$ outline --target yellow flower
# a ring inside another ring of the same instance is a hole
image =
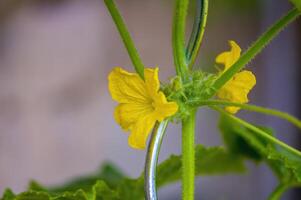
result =
[[[249,101],[247,96],[251,89],[255,86],[256,82],[256,78],[255,75],[250,71],[244,70],[240,72],[239,72],[232,77],[217,93],[217,97],[223,100],[224,100],[237,103],[246,103]],[[231,50],[220,54],[216,57],[216,63],[223,64],[225,67],[222,73],[223,73],[228,69],[239,59],[241,51],[241,48],[233,41],[229,41],[229,45],[231,46]],[[237,107],[229,106],[225,108],[225,110],[233,114],[234,114],[241,108]]]
[[[116,66],[109,75],[109,90],[113,99],[120,104],[115,108],[114,117],[117,122],[122,128],[123,130],[131,132],[128,141],[129,145],[134,148],[140,149],[144,149],[146,145],[146,140],[156,121],[162,122],[166,118],[175,114],[178,109],[178,105],[174,102],[168,102],[164,94],[159,90],[160,86],[158,75],[158,68],[152,69],[148,68],[144,70],[144,76],[145,80],[141,79],[137,73],[130,73]]]

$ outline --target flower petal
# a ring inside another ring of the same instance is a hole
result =
[[[133,148],[139,149],[143,149],[147,146],[146,145],[147,138],[155,124],[156,120],[153,115],[147,115],[139,119],[133,128],[129,137],[128,141],[129,145]]]
[[[241,49],[237,44],[235,41],[229,41],[229,44],[232,50],[224,52],[220,54],[216,57],[216,63],[223,64],[225,66],[224,71],[228,69],[230,67],[239,59],[241,51]]]
[[[119,67],[115,67],[109,75],[109,90],[113,99],[118,102],[122,103],[145,102],[148,99],[146,91],[146,87],[144,81],[140,78],[138,74],[130,73],[126,71]]]
[[[241,103],[246,103],[249,101],[247,96],[251,89],[255,86],[256,82],[256,78],[252,72],[245,70],[234,75],[232,79],[225,84],[217,93],[218,98],[232,102]],[[240,109],[237,107],[229,106],[225,108],[230,113],[234,114]]]
[[[145,82],[147,90],[150,96],[155,96],[155,95],[158,91],[160,87],[160,83],[158,75],[158,68],[153,69],[149,68],[146,68],[144,71]]]
[[[239,107],[230,106],[226,106],[228,107],[225,107],[225,110],[230,113],[232,114],[236,114],[240,109]]]
[[[122,129],[127,131],[132,129],[135,124],[139,119],[147,115],[151,114],[154,110],[152,106],[138,103],[128,103],[124,104],[120,104],[115,108],[114,117],[116,121],[122,128]]]
[[[165,95],[164,96],[163,92],[158,92],[160,93],[157,93],[154,100],[154,104],[156,119],[161,122],[162,121],[167,117],[174,115],[177,111],[178,110],[178,106],[177,103],[173,102],[167,102]]]
[[[129,145],[134,148],[141,149],[145,148],[147,138],[156,121],[161,121],[177,112],[179,106],[174,102],[167,102],[165,95],[161,92],[159,92],[160,86],[160,82],[158,76],[158,68],[152,69],[148,68],[144,70],[144,75],[145,81],[143,80],[136,74],[129,73],[121,68],[116,68],[109,74],[109,89],[113,99],[119,102],[119,104],[116,108],[114,114],[115,119],[121,126],[124,130],[131,131],[129,138]]]

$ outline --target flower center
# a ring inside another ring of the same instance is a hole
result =
[[[155,101],[152,100],[151,103],[151,107],[153,111],[155,110],[156,106]]]

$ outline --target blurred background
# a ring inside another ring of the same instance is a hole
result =
[[[127,144],[127,136],[114,121],[113,116],[114,104],[108,92],[107,76],[113,66],[120,66],[132,70],[131,62],[103,2],[99,0],[22,0],[0,0],[0,193],[8,186],[18,193],[25,190],[29,180],[34,179],[46,185],[60,184],[72,177],[96,171],[103,162],[111,161],[121,168],[125,173],[136,178],[143,169],[145,151],[132,150]],[[225,50],[229,49],[227,41],[231,39],[237,41],[244,50],[271,24],[285,13],[292,7],[287,0],[227,0],[210,0],[208,23],[201,52],[196,67],[212,71],[215,56]],[[301,69],[301,25],[300,19],[283,31],[248,67],[257,74],[257,84],[250,97],[252,103],[286,111],[300,118],[300,79],[298,79]],[[149,66],[159,66],[161,80],[166,80],[174,74],[171,44],[171,31],[173,0],[154,0],[150,1],[132,0],[116,0],[123,14],[145,64]],[[214,200],[240,199],[249,200],[264,200],[276,185],[276,180],[265,166],[248,163],[249,172],[242,175],[233,175],[198,178],[196,194],[203,196],[195,199]],[[238,114],[245,119],[265,125],[272,126],[279,134],[279,138],[296,147],[301,147],[301,141],[297,129],[286,123],[276,119],[242,111]],[[216,127],[218,116],[215,112],[203,109],[199,113],[197,137],[198,142],[207,145],[218,145],[222,143]],[[165,159],[172,153],[179,154],[181,150],[180,134],[176,124],[168,129],[160,159]],[[181,187],[179,183],[160,189],[159,199],[174,200],[180,199]],[[293,190],[286,193],[284,199],[300,199],[301,193]],[[189,25],[194,13],[190,13]]]

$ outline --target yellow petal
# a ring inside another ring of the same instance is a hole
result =
[[[216,57],[216,63],[221,64],[223,64],[225,66],[224,71],[228,69],[230,67],[239,59],[241,51],[241,49],[237,44],[235,41],[229,41],[229,44],[232,50],[224,52],[220,54]]]
[[[113,99],[118,102],[122,103],[145,102],[149,97],[147,96],[145,83],[144,82],[139,76],[138,74],[130,73],[118,67],[115,67],[109,75],[109,90]]]
[[[254,74],[251,71],[245,70],[243,71],[242,71],[233,76],[233,82],[235,82],[236,87],[240,87],[241,88],[250,91],[256,84],[256,78]]]
[[[129,145],[134,148],[141,149],[145,148],[147,138],[156,121],[161,121],[177,112],[179,106],[174,102],[167,102],[165,95],[161,92],[159,92],[160,84],[158,76],[158,68],[153,69],[147,68],[144,71],[145,82],[136,74],[130,73],[120,68],[116,68],[109,74],[109,89],[113,99],[119,102],[119,105],[115,108],[114,117],[117,122],[123,129],[131,132],[129,138]]]
[[[154,96],[158,91],[160,87],[160,83],[158,75],[158,68],[153,69],[149,68],[146,68],[144,71],[145,82],[147,90],[150,96]]]
[[[246,103],[249,101],[247,96],[251,89],[255,86],[256,82],[256,78],[252,72],[245,70],[234,75],[232,79],[227,82],[217,93],[218,98],[232,102],[241,103]],[[225,108],[227,111],[233,114],[234,114],[240,109],[237,107],[230,106]]]
[[[129,103],[125,104],[120,104],[115,108],[114,117],[116,121],[122,128],[122,129],[127,131],[132,129],[135,124],[138,120],[144,116],[148,115],[154,111],[153,107],[149,104],[150,105],[137,103],[136,104],[132,103]]]
[[[154,115],[147,115],[139,119],[133,128],[129,137],[128,142],[131,147],[137,149],[143,149],[147,146],[146,145],[147,138],[155,124],[156,120],[153,116]]]
[[[153,105],[155,109],[155,111],[156,119],[161,122],[162,121],[166,118],[171,116],[175,114],[177,112],[178,108],[178,107],[177,103],[173,102],[167,102],[165,95],[161,92],[160,92],[156,94],[155,97]]]
[[[229,106],[224,108],[226,109],[225,110],[230,113],[232,114],[236,114],[240,109],[239,107]]]

